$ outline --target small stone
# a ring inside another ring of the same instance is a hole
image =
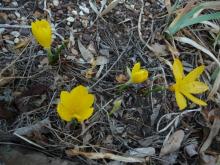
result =
[[[107,49],[100,49],[99,52],[100,54],[105,56],[108,57],[109,57],[109,50]]]
[[[0,28],[0,34],[2,34],[5,30],[5,28]]]
[[[146,7],[152,5],[148,2],[146,2],[145,5]]]
[[[9,51],[4,47],[3,46],[2,51],[5,53]]]
[[[16,38],[20,36],[20,33],[17,31],[12,31],[10,34],[15,37],[16,37]]]
[[[76,19],[72,17],[68,17],[66,20],[69,22],[74,22],[75,20]]]
[[[89,24],[88,20],[83,20],[81,21],[84,28],[88,27],[88,22]]]
[[[72,14],[74,15],[78,15],[78,12],[76,10],[72,10]]]
[[[8,44],[14,45],[14,42],[10,40],[6,40],[4,41]]]
[[[17,18],[20,18],[21,17],[20,13],[16,11],[15,14]]]
[[[41,50],[37,52],[37,56],[41,56],[44,55],[44,52]]]
[[[67,22],[67,25],[70,26],[72,24],[69,22]]]
[[[15,38],[14,41],[15,44],[19,43],[20,39],[19,41],[19,38]]]
[[[59,4],[59,0],[53,0],[53,5],[57,7]]]
[[[80,11],[79,14],[80,16],[84,16],[84,15],[83,11]]]
[[[19,4],[15,1],[14,0],[11,4],[15,7],[19,6],[17,5]]]
[[[81,5],[79,6],[80,10],[87,14],[89,14],[90,13],[89,8],[88,9],[84,3],[83,5]]]

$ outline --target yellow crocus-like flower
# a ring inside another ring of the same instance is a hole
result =
[[[64,91],[62,91],[60,97],[60,101],[57,107],[57,111],[59,115],[61,118],[62,119],[66,121],[70,121],[74,119],[76,119],[81,123],[85,120],[89,118],[93,113],[94,109],[93,109],[92,105],[94,102],[94,95],[88,93],[88,89],[85,87],[81,85],[80,85],[76,87],[70,92]]]
[[[141,67],[140,62],[139,62],[135,64],[132,69],[130,81],[132,83],[141,83],[145,81],[148,77],[148,71],[145,69],[141,69]]]
[[[184,75],[183,66],[180,60],[176,58],[174,61],[172,68],[176,83],[169,88],[176,93],[175,94],[175,95],[178,106],[179,106],[180,110],[184,110],[182,109],[186,108],[187,104],[186,98],[187,98],[196,104],[203,106],[205,106],[208,104],[207,103],[203,101],[192,95],[193,94],[199,94],[204,92],[209,89],[207,85],[197,80],[200,75],[201,75],[205,68],[203,65],[198,67],[193,70],[188,74],[186,76]]]
[[[50,24],[48,21],[43,19],[44,20],[38,20],[34,22],[31,23],[31,26],[32,32],[35,38],[44,49],[50,49],[52,41],[52,32]]]

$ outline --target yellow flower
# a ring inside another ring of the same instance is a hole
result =
[[[197,81],[198,77],[201,75],[205,68],[203,65],[196,68],[188,74],[186,76],[184,75],[183,66],[180,60],[176,58],[175,60],[174,58],[173,68],[172,68],[176,83],[169,88],[176,93],[175,94],[175,95],[177,103],[181,111],[182,110],[185,108],[186,108],[187,104],[186,98],[197,104],[202,106],[206,106],[207,105],[206,102],[203,101],[192,95],[193,94],[199,94],[205,92],[207,89],[208,91],[208,86],[206,84],[199,81]]]
[[[138,63],[136,63],[132,69],[130,82],[135,83],[141,83],[145,81],[148,77],[148,71],[145,69],[141,69],[141,66],[139,61]]]
[[[94,110],[92,106],[92,105],[94,101],[94,95],[88,93],[88,89],[85,87],[81,85],[80,85],[76,87],[70,92],[64,91],[62,91],[60,97],[60,101],[57,107],[57,111],[59,115],[62,119],[66,121],[70,121],[77,118],[78,122],[82,122],[87,119],[92,115]]]
[[[31,26],[32,32],[34,36],[39,43],[40,45],[44,47],[44,49],[50,49],[52,41],[52,32],[50,24],[47,20],[38,20],[36,21],[31,23]]]

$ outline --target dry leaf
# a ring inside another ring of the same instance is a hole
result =
[[[160,43],[156,43],[152,45],[151,44],[152,50],[156,55],[161,56],[166,56],[168,54],[166,50],[166,46],[164,45],[158,44]]]
[[[93,63],[94,59],[94,57],[92,53],[87,49],[83,46],[80,40],[78,40],[78,45],[80,52],[82,56],[86,61],[87,62],[91,64]]]
[[[183,140],[185,134],[183,130],[179,130],[177,131],[170,136],[167,141],[165,141],[163,146],[160,152],[160,156],[163,156],[167,154],[172,153],[178,150],[179,150],[179,149],[181,146],[181,144]]]
[[[104,65],[108,63],[109,61],[107,57],[103,56],[98,56],[96,59],[96,65]]]
[[[121,75],[116,75],[116,81],[120,83],[123,83],[127,82],[127,77],[123,74],[119,74]]]
[[[87,69],[85,73],[85,77],[88,79],[90,79],[94,76],[95,72],[94,73],[93,68],[88,68],[90,69]]]
[[[30,42],[30,38],[23,38],[25,39],[21,39],[19,43],[15,46],[15,49],[18,49],[26,47],[29,42]]]
[[[120,0],[113,0],[101,13],[100,15],[103,16],[107,14],[108,13],[113,9],[119,4]]]
[[[4,86],[13,81],[15,78],[11,77],[1,77],[0,80],[0,87]]]

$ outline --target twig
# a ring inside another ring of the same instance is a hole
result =
[[[28,28],[28,29],[32,27],[29,25],[16,25],[4,24],[0,24],[0,28]]]
[[[37,147],[45,150],[45,148],[39,145],[34,142],[33,142],[30,140],[16,133],[13,133],[14,135],[18,137],[32,145],[36,146]]]
[[[179,118],[188,113],[195,112],[200,112],[201,110],[201,108],[197,108],[199,109],[187,110],[186,110],[180,113],[171,113],[163,115],[159,120],[157,124],[157,132],[158,132],[160,133],[165,131],[169,128],[174,124],[178,124],[176,123],[179,122]],[[163,128],[159,130],[159,127],[161,122],[163,118],[172,118],[170,117],[174,116],[177,115],[174,119]]]
[[[66,153],[68,156],[79,156],[77,155],[83,156],[89,159],[109,159],[117,161],[133,163],[144,163],[149,162],[150,158],[149,157],[143,158],[136,157],[132,156],[132,157],[121,156],[110,153],[104,153],[88,152],[82,152],[75,149],[70,149],[72,150],[67,150]]]

